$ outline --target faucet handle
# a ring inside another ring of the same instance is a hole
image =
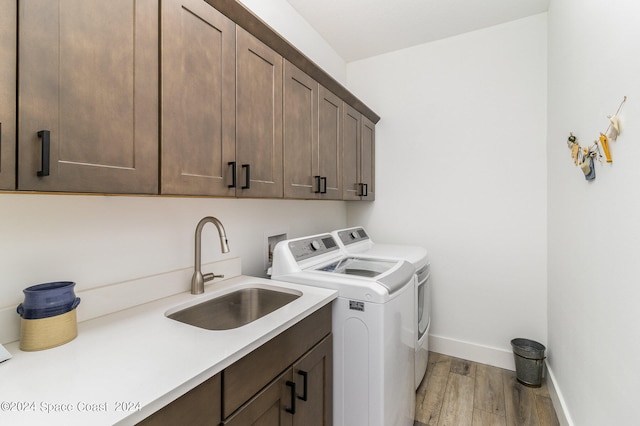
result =
[[[203,274],[204,282],[207,282],[212,280],[216,278],[224,278],[224,275],[217,275],[213,273],[205,273],[207,274]]]

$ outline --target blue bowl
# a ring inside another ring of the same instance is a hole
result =
[[[63,314],[68,312],[76,308],[80,303],[81,299],[78,297],[70,304],[61,305],[52,307],[39,309],[35,308],[25,308],[21,303],[17,308],[17,312],[22,318],[27,319],[38,319],[47,318]]]
[[[30,286],[23,290],[25,297],[23,304],[25,308],[34,308],[41,309],[70,304],[74,302],[75,296],[74,289],[75,283],[68,281],[61,281],[59,282],[52,282]]]
[[[19,305],[17,311],[23,318],[30,319],[44,318],[65,313],[73,309],[73,305],[78,306],[79,298],[77,302],[74,290],[75,283],[68,281],[61,281],[57,282],[52,282],[31,286],[23,290],[25,297],[23,303]]]

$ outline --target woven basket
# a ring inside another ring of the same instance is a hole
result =
[[[77,335],[77,325],[76,310],[74,309],[66,313],[52,317],[37,319],[21,319],[20,345],[20,349],[24,351],[35,351],[47,349],[62,345],[74,339]]]

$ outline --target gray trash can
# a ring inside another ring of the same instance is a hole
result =
[[[522,338],[517,338],[510,341],[513,349],[516,369],[516,374],[518,382],[531,387],[540,387],[542,383],[542,376],[543,372],[545,355],[545,346],[535,341]]]

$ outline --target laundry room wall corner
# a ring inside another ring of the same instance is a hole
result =
[[[378,112],[382,118],[376,127],[376,200],[371,203],[347,203],[347,226],[363,225],[376,243],[390,243],[423,246],[429,251],[433,292],[432,335],[437,337],[434,347],[483,362],[504,366],[511,351],[510,339],[521,336],[547,344],[547,174],[546,153],[547,91],[547,13],[346,64],[349,90]]]

